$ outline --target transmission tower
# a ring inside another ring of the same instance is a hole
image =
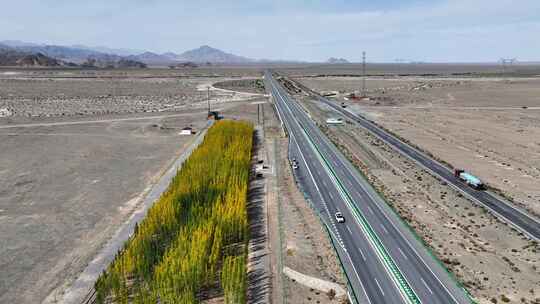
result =
[[[516,58],[502,58],[498,61],[502,64],[503,69],[503,73],[506,72],[508,67],[512,67],[517,60]]]
[[[209,115],[211,110],[210,105],[210,87],[207,87],[207,99],[208,109],[208,113]]]
[[[362,91],[362,97],[366,97],[367,96],[366,91],[366,53],[364,50],[362,53]]]

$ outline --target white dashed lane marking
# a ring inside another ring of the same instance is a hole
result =
[[[363,252],[359,247],[358,249],[364,261],[366,261],[366,258]]]
[[[428,289],[431,294],[433,294],[432,290],[431,289],[424,280],[422,277],[421,280],[427,289]]]
[[[404,253],[400,247],[398,247],[398,249],[402,256],[406,259],[408,259],[406,255]]]
[[[385,295],[384,292],[381,287],[379,283],[375,277],[374,279],[379,289],[380,290],[382,295],[384,296]]]

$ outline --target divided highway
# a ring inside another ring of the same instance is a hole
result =
[[[363,303],[471,303],[470,299],[465,291],[457,284],[440,264],[434,259],[423,245],[384,201],[365,179],[317,127],[309,116],[273,77],[270,72],[265,72],[266,89],[272,94],[278,114],[289,135],[290,141],[289,157],[298,163],[295,175],[299,184],[327,227],[336,245],[336,249],[353,290],[355,299]],[[333,214],[340,211],[346,219],[345,223],[337,223]]]
[[[337,104],[323,97],[301,84],[294,82],[297,86],[301,87],[304,91],[309,92],[321,102],[325,103],[344,116],[360,125],[385,142],[399,152],[417,163],[460,191],[475,202],[485,207],[501,219],[509,223],[522,232],[534,240],[540,241],[540,222],[528,214],[496,195],[488,191],[475,190],[464,183],[458,178],[454,176],[451,170],[441,163],[412,147],[386,131],[361,115],[351,112]]]

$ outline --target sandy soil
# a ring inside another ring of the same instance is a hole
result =
[[[533,76],[540,75],[540,64],[528,63],[514,65],[505,69],[499,64],[455,64],[433,63],[375,63],[369,62],[369,53],[366,68],[366,75],[405,76],[411,75],[422,76],[496,76],[502,73],[511,76]],[[313,77],[333,75],[334,76],[358,76],[362,75],[362,63],[353,63],[351,64],[300,64],[293,66],[274,68],[288,75],[299,76],[309,76]]]
[[[400,214],[416,231],[437,256],[481,303],[493,303],[493,299],[500,302],[508,298],[511,302],[538,303],[540,295],[540,284],[538,280],[540,263],[539,255],[540,247],[501,222],[454,191],[362,129],[349,124],[342,127],[322,128],[345,150],[347,154],[368,177]],[[323,127],[325,118],[336,114],[327,107],[311,102],[305,103]],[[397,118],[397,111],[394,118],[405,121],[403,117]],[[411,142],[418,143],[416,136]],[[423,122],[427,120],[424,116]]]
[[[0,150],[4,152],[0,162],[0,220],[0,263],[2,270],[0,290],[0,302],[13,303],[38,303],[56,286],[64,283],[65,278],[73,278],[86,264],[108,237],[139,203],[139,195],[182,148],[187,139],[178,135],[179,130],[190,123],[197,129],[205,121],[182,118],[175,118],[152,121],[128,121],[72,126],[41,127],[0,130]]]
[[[206,92],[199,91],[195,86],[205,79],[186,79],[164,78],[138,79],[82,79],[60,78],[16,78],[14,79],[0,79],[0,108],[7,109],[13,117],[35,117],[97,115],[127,113],[161,112],[184,109],[194,102],[206,99]]]
[[[98,78],[82,79],[68,79],[62,75],[61,79],[22,79],[19,73],[12,78],[2,75],[0,90],[0,108],[8,106],[12,111],[12,116],[0,118],[0,221],[0,303],[39,303],[54,290],[60,291],[74,279],[110,237],[138,206],[141,196],[183,149],[189,138],[177,134],[183,127],[192,126],[197,132],[206,122],[206,92],[198,89],[199,84],[220,80],[206,77],[174,79],[160,77],[148,78],[125,75],[112,81],[112,92],[107,81]],[[257,106],[239,96],[227,102],[230,92],[212,92],[214,106],[226,118],[256,120]],[[139,108],[139,100],[149,101],[152,105],[165,110],[159,113],[145,113],[145,108]],[[28,72],[37,77],[48,77],[50,72],[44,71]],[[177,100],[186,108],[174,108],[169,105],[169,100]],[[161,76],[157,71],[152,76]]]
[[[257,79],[249,78],[247,79],[240,79],[230,80],[219,82],[214,84],[214,87],[230,90],[258,94],[266,94],[263,81],[259,78]]]
[[[352,109],[367,115],[377,122],[423,149],[454,166],[469,170],[493,187],[499,189],[521,206],[536,215],[540,215],[540,126],[540,79],[446,79],[430,80],[426,78],[418,79],[413,82],[408,78],[402,81],[408,85],[396,86],[393,79],[387,84],[381,79],[366,82],[371,86],[371,97],[377,98],[386,95],[388,101],[375,105],[376,101],[346,101]],[[318,79],[310,79],[305,83],[317,89],[341,88],[351,89],[362,84],[359,78],[342,81],[338,78]]]

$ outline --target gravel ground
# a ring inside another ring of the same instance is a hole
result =
[[[182,152],[190,137],[178,134],[183,127],[192,126],[196,132],[206,123],[206,90],[201,89],[199,85],[218,81],[222,78],[196,77],[172,78],[162,74],[170,71],[149,71],[118,75],[113,79],[102,79],[87,71],[72,72],[23,70],[7,75],[0,72],[0,180],[0,303],[40,303],[48,296],[59,299],[62,291],[72,282],[111,236],[139,205],[143,195],[177,155]],[[257,108],[247,96],[212,90],[212,107],[226,118],[255,120]],[[8,107],[10,116],[3,117],[1,109]],[[155,110],[161,113],[147,113]]]
[[[435,156],[457,167],[469,170],[493,187],[499,189],[507,196],[514,199],[515,203],[540,217],[540,122],[540,78],[514,79],[463,79],[431,80],[423,78],[411,82],[409,77],[402,81],[408,85],[395,86],[396,80],[383,80],[379,79],[367,82],[372,92],[370,96],[376,99],[384,95],[388,98],[386,102],[368,101],[345,101],[352,109],[369,116],[373,120]],[[342,82],[340,78],[306,79],[305,84],[317,90],[327,90],[333,88],[346,88],[351,89],[361,84],[361,78],[354,79],[348,78]]]
[[[540,263],[539,255],[540,247],[494,217],[483,209],[474,205],[459,193],[453,190],[360,128],[348,124],[342,127],[322,128],[344,149],[348,155],[366,175],[433,251],[437,256],[481,303],[490,303],[503,302],[507,299],[514,303],[537,303],[540,299],[540,284],[538,280]],[[336,114],[328,108],[308,101],[306,105],[323,126],[326,118]],[[411,140],[417,144],[417,137]]]
[[[36,117],[97,115],[172,111],[185,108],[189,103],[205,100],[206,96],[205,92],[198,91],[196,85],[205,79],[176,79],[172,78],[158,79],[72,79],[68,78],[58,79],[40,79],[18,78],[16,79],[0,79],[0,109],[7,109],[13,117]]]
[[[189,118],[175,118],[144,121],[127,121],[71,126],[40,127],[0,130],[0,150],[4,152],[0,162],[0,267],[2,271],[0,278],[0,303],[39,303],[55,288],[74,278],[84,267],[100,247],[139,203],[139,196],[176,154],[180,152],[188,138],[177,135],[181,127],[192,124],[197,130],[205,120]]]
[[[219,82],[214,84],[214,87],[230,90],[249,93],[260,94],[266,94],[263,81],[260,78],[256,79],[249,79],[235,80],[230,80]]]

